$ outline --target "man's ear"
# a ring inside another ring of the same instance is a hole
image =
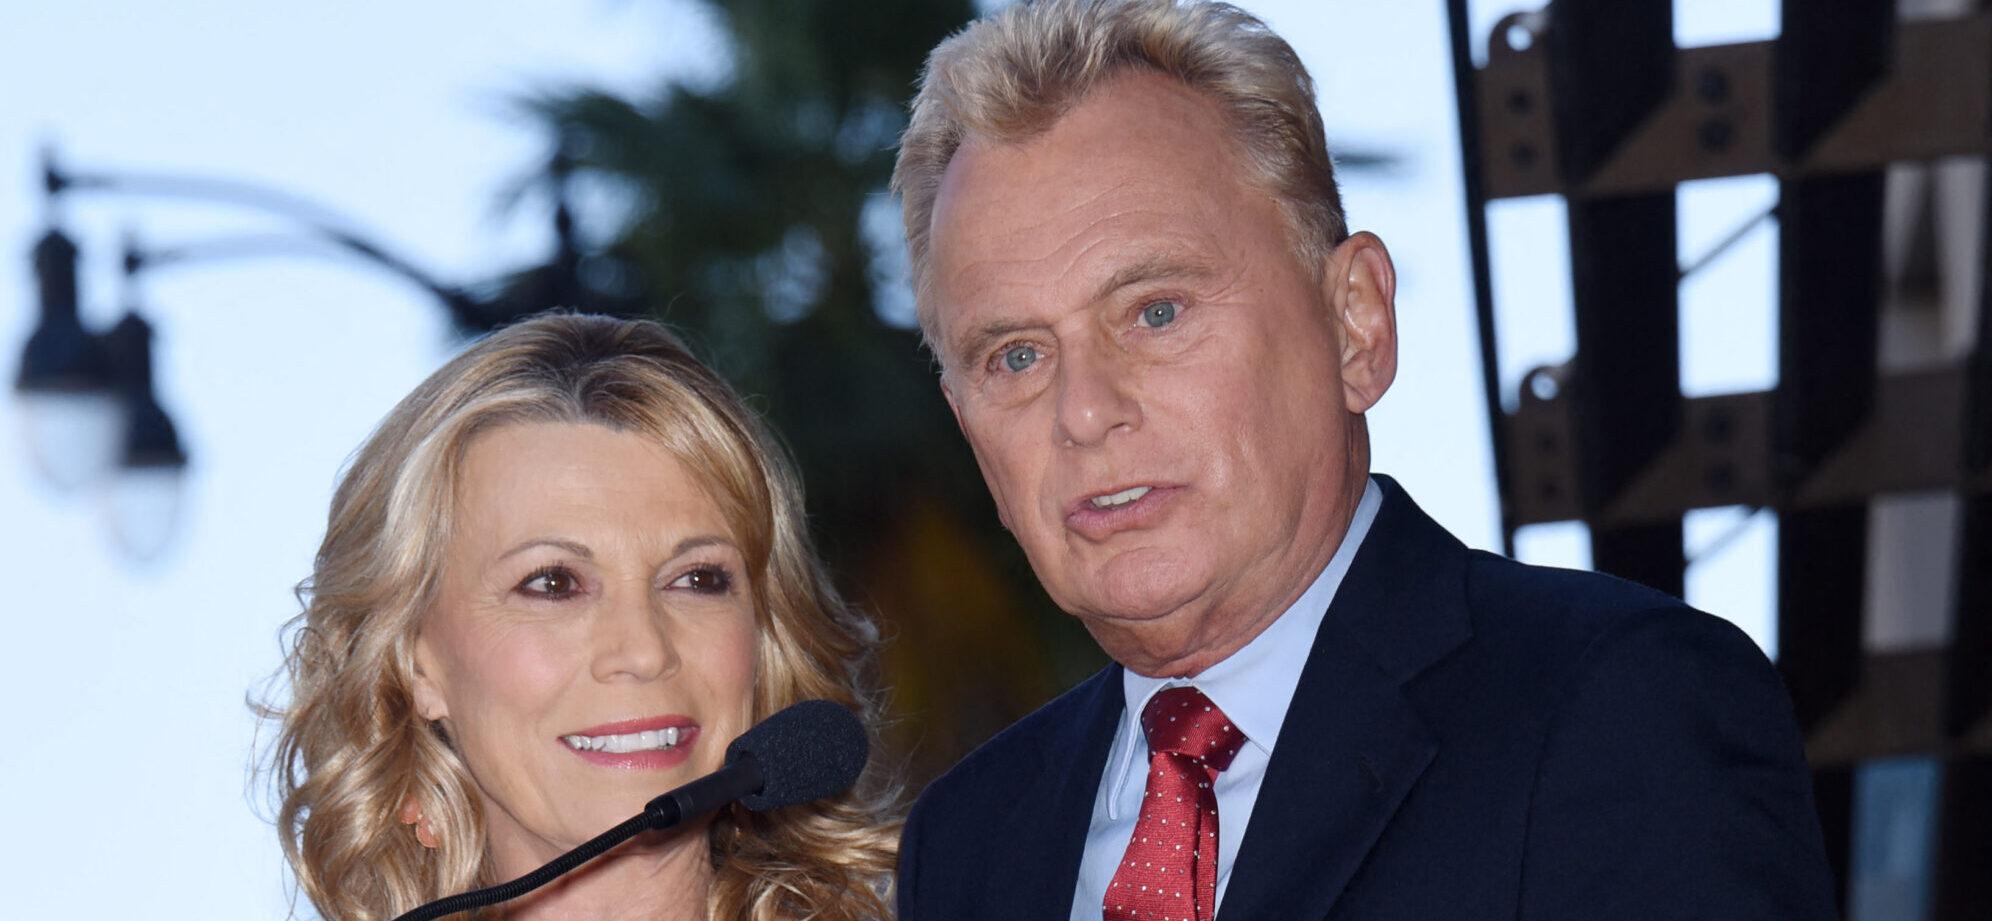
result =
[[[1346,410],[1361,415],[1379,402],[1393,381],[1397,366],[1397,344],[1394,301],[1396,284],[1394,265],[1382,240],[1367,231],[1351,235],[1330,254],[1324,285],[1329,289],[1329,302],[1340,327],[1341,354],[1340,358]]]
[[[414,642],[413,656],[415,668],[412,691],[417,712],[422,719],[432,722],[448,718],[446,699],[434,676],[439,674],[425,638],[418,635]]]

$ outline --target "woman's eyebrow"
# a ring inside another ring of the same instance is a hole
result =
[[[528,540],[501,554],[499,560],[503,560],[537,547],[548,546],[560,549],[586,560],[593,560],[593,553],[586,545],[570,540],[548,537],[541,537]],[[722,535],[711,534],[688,537],[680,541],[672,550],[672,557],[681,556],[692,550],[707,546],[734,546],[734,541]]]
[[[498,559],[502,561],[530,549],[541,546],[552,546],[566,551],[583,559],[593,560],[592,551],[585,545],[574,541],[557,538],[543,537],[528,540],[500,555]]]
[[[673,558],[683,555],[692,550],[708,546],[721,546],[734,547],[734,541],[722,535],[701,535],[685,538],[678,543],[672,553]]]

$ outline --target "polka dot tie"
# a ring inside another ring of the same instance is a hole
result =
[[[1228,767],[1247,739],[1203,693],[1190,687],[1175,687],[1158,692],[1142,711],[1142,723],[1151,753],[1144,798],[1130,843],[1104,899],[1104,921],[1210,921],[1214,913],[1218,854],[1218,807],[1213,785],[1218,774]]]

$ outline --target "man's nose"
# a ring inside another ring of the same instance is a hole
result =
[[[624,590],[608,600],[597,612],[594,641],[595,653],[592,668],[594,676],[601,681],[627,680],[647,681],[669,676],[678,669],[679,659],[654,593],[645,588]]]
[[[1067,349],[1058,367],[1056,435],[1062,445],[1099,445],[1118,428],[1137,429],[1141,420],[1140,407],[1132,395],[1126,367],[1111,354],[1085,349]]]

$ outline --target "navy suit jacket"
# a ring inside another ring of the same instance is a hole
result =
[[[1655,591],[1606,576],[1528,566],[1465,547],[1419,510],[1396,483],[1379,476],[1385,500],[1320,628],[1277,741],[1220,909],[1221,921],[1555,919],[1831,919],[1836,904],[1799,737],[1780,678],[1749,639],[1729,624]],[[1101,672],[987,742],[921,794],[905,827],[897,882],[901,921],[1067,920],[1095,796],[1124,705],[1120,668]]]

